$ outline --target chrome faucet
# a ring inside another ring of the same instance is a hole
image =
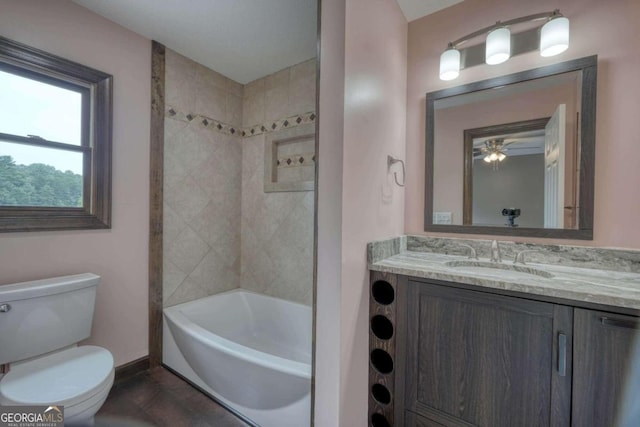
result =
[[[493,262],[502,262],[501,254],[500,250],[499,243],[497,240],[493,240],[491,244],[491,256],[490,261]]]
[[[471,259],[475,259],[477,260],[478,258],[476,250],[472,246],[465,244],[460,244],[461,247],[464,247],[469,249],[469,253],[468,258]]]
[[[516,264],[520,263],[521,264],[527,264],[525,263],[525,259],[524,257],[525,253],[538,252],[540,252],[537,250],[525,250],[518,252],[513,263]]]

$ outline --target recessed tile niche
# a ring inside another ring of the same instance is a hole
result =
[[[299,191],[309,191],[314,189],[315,165],[316,161],[315,146],[315,124],[309,124],[288,129],[284,129],[272,132],[265,138],[265,163],[264,192]]]

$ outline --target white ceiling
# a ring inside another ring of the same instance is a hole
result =
[[[404,15],[409,22],[448,7],[454,5],[463,1],[464,0],[397,0],[398,3]]]
[[[72,0],[100,15],[148,38],[155,40],[176,51],[236,81],[244,84],[316,56],[316,0],[159,0]]]
[[[76,3],[89,9],[102,16],[150,39],[154,40],[232,79],[244,84],[316,56],[317,18],[317,4],[315,0],[124,0],[72,0]],[[412,21],[463,1],[459,0],[397,0],[406,20]]]

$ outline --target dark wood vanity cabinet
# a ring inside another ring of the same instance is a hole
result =
[[[395,330],[387,345],[394,347],[394,367],[383,383],[393,385],[391,404],[387,406],[370,396],[370,426],[485,426],[489,427],[560,426],[614,426],[621,400],[637,330],[640,324],[637,317],[577,307],[565,304],[537,301],[524,294],[501,295],[501,291],[478,290],[470,286],[396,276],[394,283],[398,298],[393,321]],[[370,390],[380,381],[381,375],[371,363]],[[371,421],[378,411],[383,411],[387,424]],[[381,344],[371,341],[373,349]]]
[[[573,410],[572,425],[576,427],[615,426],[616,416],[619,412],[625,380],[629,377],[630,362],[633,355],[633,347],[640,324],[637,317],[576,308],[574,312],[574,327]]]
[[[408,287],[407,356],[405,387],[405,409],[445,426],[529,426],[568,425],[570,417],[572,308],[553,304],[456,288],[410,282]],[[418,420],[415,425],[429,425]]]

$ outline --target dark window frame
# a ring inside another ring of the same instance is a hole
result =
[[[112,141],[112,97],[113,77],[108,74],[5,38],[0,37],[0,69],[25,77],[62,87],[66,87],[82,93],[82,122],[81,145],[76,145],[0,133],[0,138],[8,141],[27,145],[61,149],[83,153],[83,207],[42,207],[20,206],[0,206],[0,232],[94,229],[111,229],[111,163]]]

